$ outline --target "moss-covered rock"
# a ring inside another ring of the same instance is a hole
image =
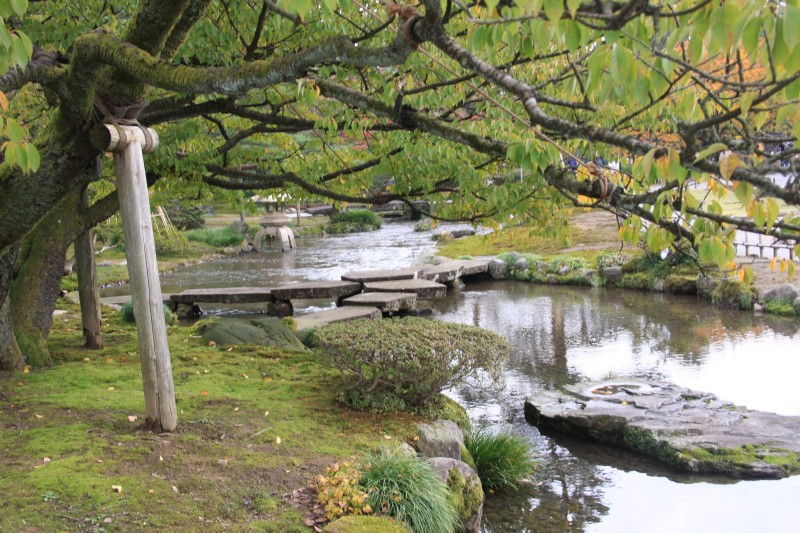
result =
[[[669,293],[676,294],[697,294],[697,276],[691,275],[687,275],[671,274],[666,277],[664,290]]]
[[[408,533],[408,528],[403,524],[392,518],[379,516],[345,516],[325,526],[323,531],[327,533]]]
[[[305,347],[294,334],[289,326],[280,319],[275,317],[266,317],[252,320],[246,319],[225,318],[204,323],[201,333],[205,341],[220,344],[255,344],[277,348],[290,351],[305,351]]]
[[[800,309],[796,306],[795,306],[793,301],[780,300],[774,299],[766,303],[764,310],[769,313],[789,317],[800,316]]]
[[[713,304],[718,306],[736,309],[749,310],[753,309],[753,304],[757,297],[757,293],[756,289],[737,280],[723,280],[711,291],[711,299]]]
[[[449,494],[448,498],[457,512],[461,522],[461,530],[470,533],[477,533],[480,529],[480,523],[482,514],[484,495],[480,479],[474,469],[464,462],[444,457],[428,458],[428,462],[447,485]]]
[[[636,272],[632,273],[625,273],[617,283],[618,287],[626,289],[649,290],[652,286],[653,282],[650,275],[646,272]]]
[[[440,393],[439,398],[440,404],[440,408],[436,413],[437,417],[439,418],[453,421],[463,431],[468,430],[471,426],[471,422],[465,408],[453,399]]]

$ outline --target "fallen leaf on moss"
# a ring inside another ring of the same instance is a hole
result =
[[[106,390],[109,391],[114,391],[115,389],[114,387],[110,387]]]
[[[34,414],[35,418],[40,419],[44,418],[44,416],[39,414]]]
[[[126,418],[130,421],[128,422],[134,422],[139,418],[135,415],[130,415]]]
[[[30,373],[30,367],[29,365],[25,365],[23,369],[23,373],[26,373],[24,374]]]
[[[208,344],[208,346],[216,346],[217,343],[214,341],[209,341]]]
[[[122,487],[119,485],[112,485],[111,488],[113,492],[117,493],[121,493],[122,491]]]
[[[276,444],[281,444],[281,438],[278,436],[277,435],[275,440]]]
[[[204,390],[200,392],[200,396],[208,396],[208,392]]]

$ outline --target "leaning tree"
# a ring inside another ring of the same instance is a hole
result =
[[[693,247],[702,261],[725,267],[734,256],[734,231],[742,229],[790,241],[800,236],[800,217],[783,214],[800,204],[796,140],[800,131],[800,55],[793,52],[800,41],[800,9],[797,0],[582,1],[578,0],[421,1],[417,6],[374,1],[171,0],[32,2],[24,16],[5,19],[6,28],[28,36],[35,46],[29,64],[0,77],[0,90],[11,96],[8,116],[25,125],[42,161],[35,173],[8,155],[0,173],[0,338],[18,339],[0,346],[4,367],[19,364],[30,350],[30,360],[46,363],[47,301],[52,295],[52,261],[33,251],[45,241],[54,254],[116,205],[113,194],[86,208],[79,207],[80,192],[105,174],[108,160],[89,142],[93,127],[137,123],[156,129],[162,147],[147,159],[148,173],[165,189],[189,181],[232,190],[282,189],[344,202],[373,203],[424,198],[437,201],[437,218],[536,221],[549,232],[559,227],[564,205],[591,206],[620,216],[622,238],[660,250],[672,246]],[[730,190],[744,207],[740,216],[723,211],[720,201]],[[42,279],[40,291],[14,290],[25,280]],[[594,163],[598,157],[622,163],[618,170]],[[13,142],[25,141],[15,129]]]

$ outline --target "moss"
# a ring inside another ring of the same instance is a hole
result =
[[[709,448],[697,447],[681,453],[681,458],[693,471],[702,472],[712,470],[717,472],[722,471],[739,471],[741,467],[760,462],[766,463],[782,467],[789,474],[800,472],[800,454],[782,449],[773,449],[750,445],[740,447],[732,448]]]
[[[630,448],[655,458],[667,464],[675,466],[686,466],[679,453],[666,442],[658,440],[652,431],[636,427],[626,426],[623,432],[623,443]]]
[[[713,304],[718,306],[744,310],[752,310],[756,295],[754,288],[737,280],[722,280],[714,289],[711,294],[711,299]]]
[[[764,310],[769,313],[787,317],[800,316],[800,314],[793,304],[793,301],[781,300],[771,300],[764,305]]]
[[[674,294],[697,294],[697,275],[688,275],[670,274],[665,279],[665,291]]]
[[[654,286],[654,281],[650,274],[646,272],[637,272],[631,273],[624,274],[622,278],[617,282],[617,286],[626,289],[649,290]]]
[[[471,426],[471,422],[468,414],[465,408],[453,399],[443,394],[439,394],[438,397],[439,408],[436,413],[436,418],[440,418],[453,421],[463,431],[467,431]]]
[[[466,478],[458,468],[451,468],[448,473],[447,486],[449,494],[448,499],[459,516],[462,525],[470,521],[481,509],[484,499],[484,493],[480,481],[477,476]]]
[[[460,445],[460,450],[461,460],[477,472],[477,467],[474,459],[472,455],[468,449],[464,445]]]
[[[372,516],[345,516],[327,525],[323,530],[325,533],[408,533],[408,528],[404,525],[393,518]]]

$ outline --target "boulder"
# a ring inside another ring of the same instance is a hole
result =
[[[426,460],[442,480],[447,484],[449,492],[449,499],[459,515],[462,530],[468,533],[478,533],[480,529],[483,508],[484,494],[480,480],[474,469],[464,462],[446,457],[434,457]]]
[[[800,473],[800,416],[787,416],[752,410],[720,400],[712,394],[693,390],[669,383],[634,379],[582,383],[566,386],[560,391],[544,391],[528,398],[525,404],[525,417],[530,423],[581,437],[624,447],[653,457],[669,465],[685,471],[700,474],[719,474],[737,478],[780,478]]]
[[[760,301],[765,304],[775,300],[782,302],[792,302],[800,296],[800,290],[792,284],[786,283],[765,291],[760,297]]]
[[[800,314],[800,296],[793,301],[793,306],[796,313]]]
[[[456,423],[450,420],[438,419],[430,424],[418,424],[418,431],[419,440],[417,444],[418,449],[421,454],[427,457],[448,457],[461,461],[461,448],[464,444],[463,433]]]
[[[494,280],[502,280],[506,278],[507,264],[505,261],[495,258],[490,262],[488,267],[490,276]]]
[[[200,332],[206,342],[214,342],[221,345],[228,344],[255,344],[277,348],[290,351],[305,351],[305,347],[294,334],[289,326],[279,318],[273,317],[266,317],[255,319],[223,318],[210,321],[203,325]]]
[[[623,273],[621,266],[610,266],[602,269],[602,275],[609,283],[613,284],[622,279]]]
[[[719,280],[701,274],[697,279],[696,283],[697,291],[697,295],[705,297],[710,297],[712,293],[717,287],[719,283]]]

